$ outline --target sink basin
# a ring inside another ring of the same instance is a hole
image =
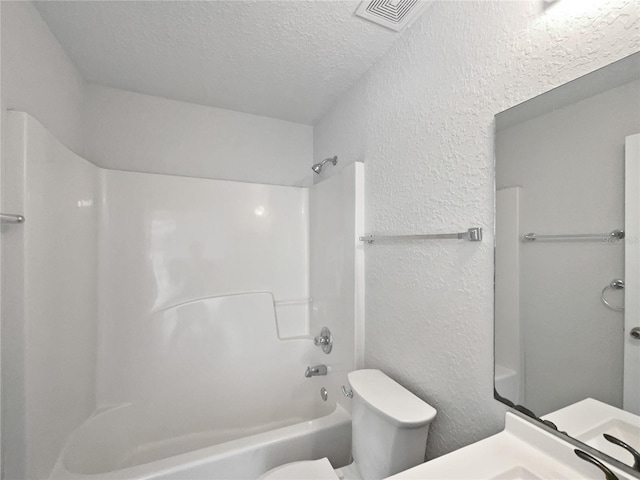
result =
[[[611,443],[604,438],[602,434],[606,433],[622,440],[636,450],[640,452],[640,425],[633,425],[618,419],[611,419],[576,437],[579,440],[628,465],[633,464],[634,460],[632,455],[624,449]]]
[[[612,406],[593,399],[587,399],[542,417],[555,423],[559,430],[565,431],[573,437],[628,465],[633,465],[633,456],[624,449],[609,442],[603,437],[604,433],[610,434],[623,441],[635,449],[640,451],[640,417]]]
[[[517,480],[566,479],[588,479],[599,480],[603,478],[602,472],[592,465],[580,459],[575,455],[573,446],[540,428],[516,414],[507,412],[504,431],[488,438],[392,476],[389,480],[468,479]],[[612,466],[614,472],[620,480],[634,478]]]
[[[543,478],[533,473],[527,469],[522,467],[515,467],[507,470],[498,474],[489,480],[543,480]]]

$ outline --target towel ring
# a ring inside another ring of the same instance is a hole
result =
[[[609,289],[620,290],[625,288],[624,280],[620,279],[614,279],[607,285],[603,289],[601,295],[601,299],[604,305],[608,308],[612,310],[620,312],[624,311],[624,307],[615,306],[607,301],[605,297],[605,292]]]

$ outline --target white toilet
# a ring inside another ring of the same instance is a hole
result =
[[[359,478],[366,480],[378,480],[423,463],[429,426],[436,414],[436,410],[387,376],[379,370],[367,369],[350,372],[347,376],[353,392],[352,419],[352,455],[354,460],[352,464],[336,471],[326,458],[313,461],[293,462],[273,469],[261,476],[262,480],[320,479]]]

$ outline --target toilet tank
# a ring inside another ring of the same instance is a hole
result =
[[[364,480],[378,480],[423,463],[429,426],[436,414],[435,409],[384,374],[381,370],[367,369],[350,372],[347,376],[353,392],[352,421],[352,453],[357,466]]]

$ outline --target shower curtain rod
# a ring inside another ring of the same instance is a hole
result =
[[[471,241],[482,241],[482,228],[478,227],[468,228],[466,232],[455,233],[435,234],[402,235],[368,235],[359,237],[359,240],[371,244],[381,240],[421,240],[444,239],[461,239]]]

